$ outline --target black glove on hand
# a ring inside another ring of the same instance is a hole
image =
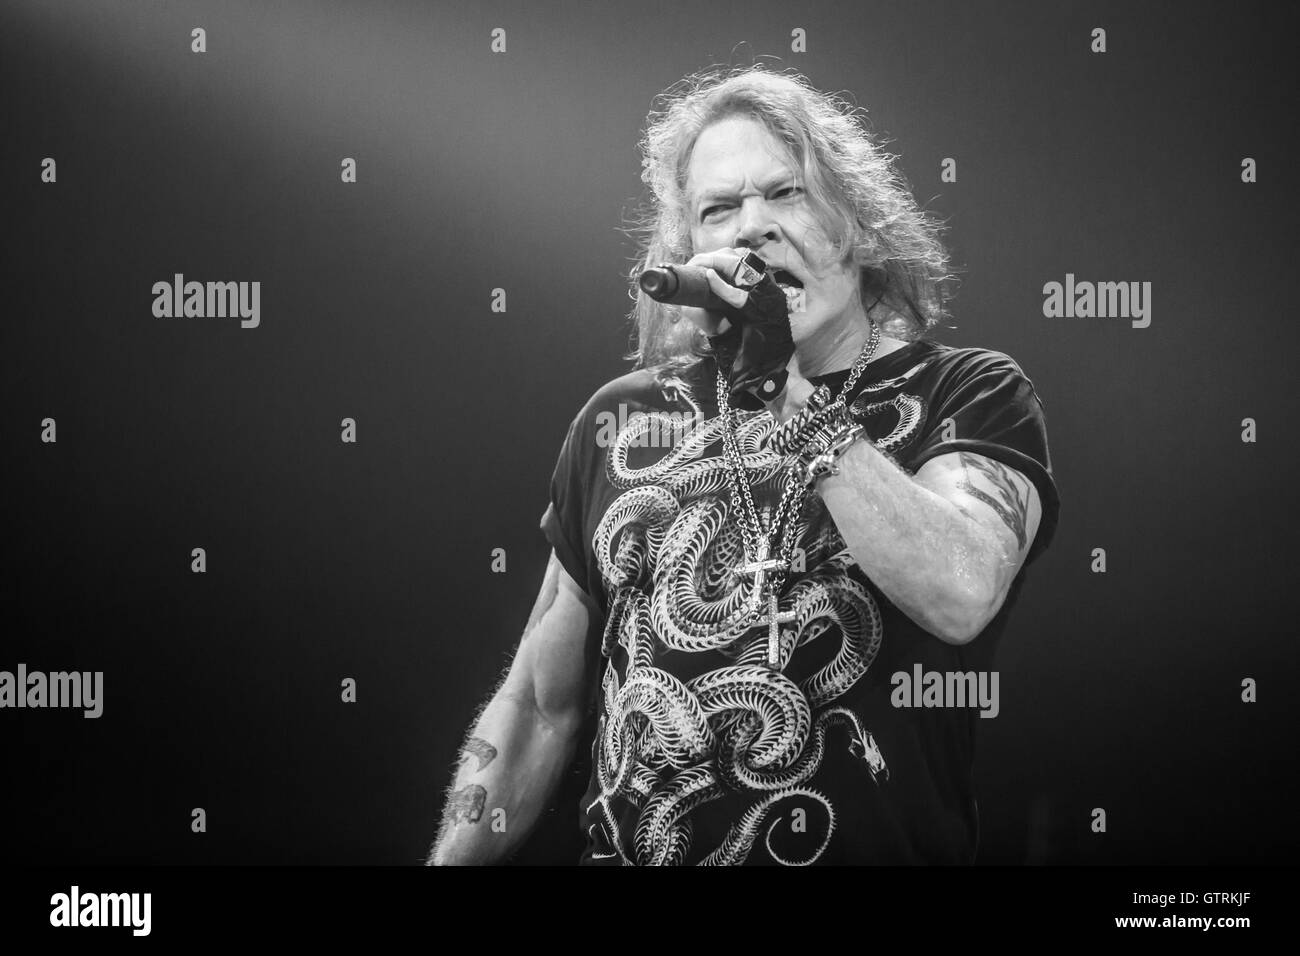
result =
[[[731,405],[750,412],[765,409],[765,400],[755,393],[768,378],[776,378],[776,387],[767,398],[775,397],[784,385],[787,365],[795,350],[789,319],[789,309],[785,294],[769,273],[749,289],[746,304],[739,309],[726,303],[720,312],[732,323],[727,332],[707,338],[717,357],[719,367],[729,379]]]

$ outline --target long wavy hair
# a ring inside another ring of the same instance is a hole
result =
[[[627,318],[634,324],[632,349],[625,357],[638,368],[655,368],[661,376],[673,377],[695,366],[709,352],[706,337],[693,323],[683,320],[677,307],[652,300],[636,283],[642,270],[661,263],[686,261],[692,254],[686,176],[692,149],[703,130],[720,120],[737,115],[760,121],[785,146],[802,174],[806,195],[815,217],[834,241],[839,262],[859,265],[861,298],[871,319],[887,335],[907,341],[929,336],[950,317],[947,308],[956,283],[941,236],[946,227],[939,219],[919,208],[893,156],[883,150],[885,139],[869,130],[864,111],[836,95],[821,92],[796,71],[771,72],[761,64],[739,67],[715,67],[686,77],[655,98],[641,142],[642,180],[652,193],[625,231],[638,236],[638,253],[628,275],[634,306]]]

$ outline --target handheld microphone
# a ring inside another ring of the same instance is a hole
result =
[[[706,268],[696,266],[663,264],[643,271],[638,280],[640,288],[653,299],[665,303],[696,307],[720,313],[728,304],[714,293],[708,282]]]

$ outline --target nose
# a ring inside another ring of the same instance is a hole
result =
[[[779,227],[768,211],[767,205],[761,198],[753,197],[754,201],[743,204],[740,214],[740,219],[733,246],[759,249],[767,242],[776,241],[779,237]]]

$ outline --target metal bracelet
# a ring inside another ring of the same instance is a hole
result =
[[[769,447],[783,456],[791,453],[798,449],[805,449],[809,442],[829,426],[838,429],[849,423],[841,403],[828,401],[828,388],[821,384],[797,414],[774,430],[768,440]]]
[[[804,485],[810,487],[825,476],[839,474],[837,459],[853,444],[859,439],[865,430],[865,426],[860,423],[856,423],[832,438],[821,451],[803,464]]]

